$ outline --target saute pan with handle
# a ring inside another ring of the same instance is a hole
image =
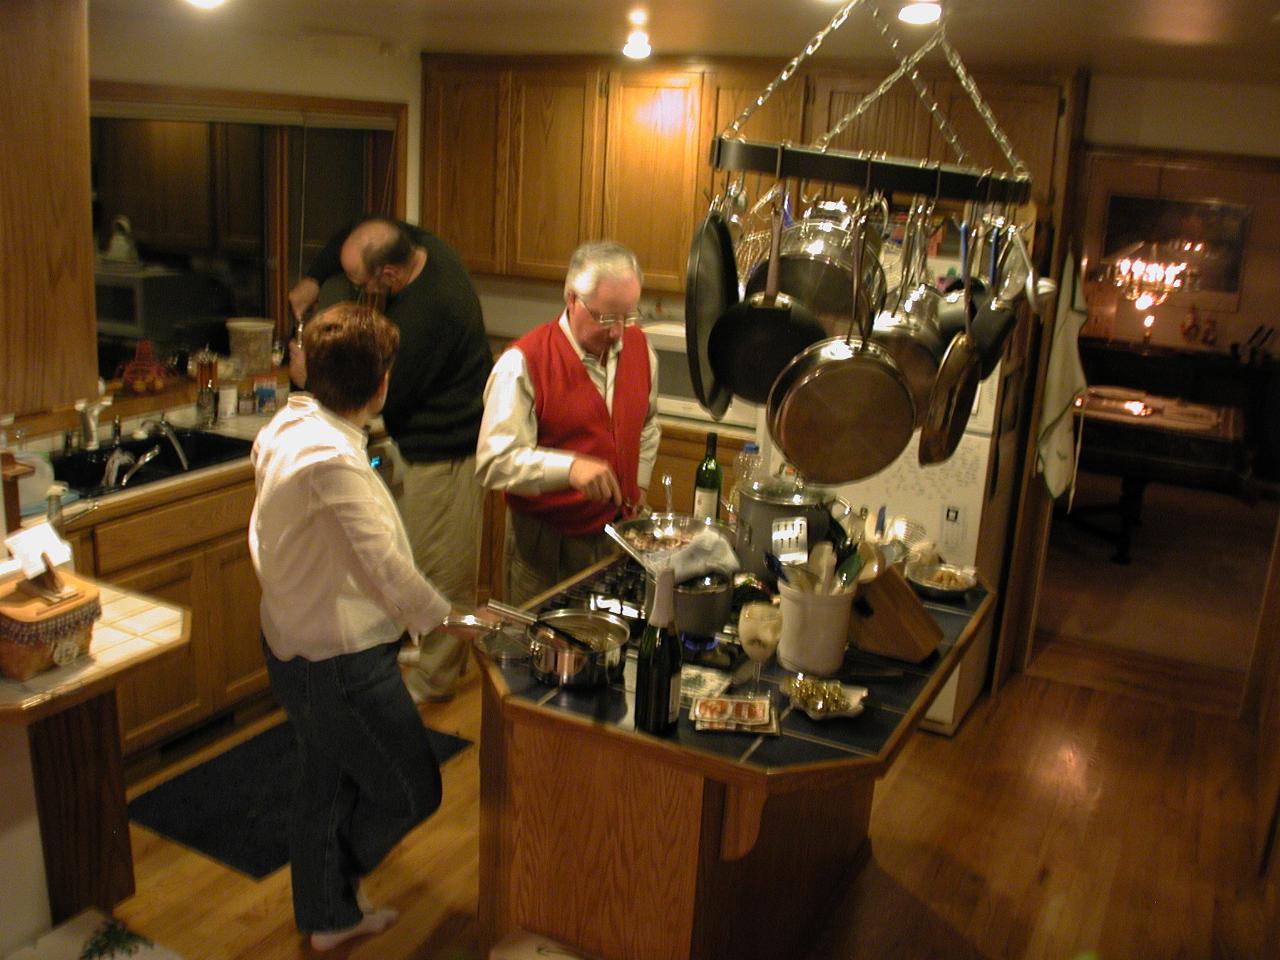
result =
[[[569,608],[534,614],[490,600],[487,607],[506,619],[525,625],[525,638],[530,656],[530,669],[538,680],[548,685],[579,689],[591,689],[621,680],[625,654],[624,650],[630,631],[626,621],[608,612]]]
[[[909,442],[915,423],[914,401],[907,380],[887,350],[870,340],[870,320],[867,316],[860,337],[853,337],[853,322],[846,337],[826,339],[810,345],[790,361],[775,382],[768,398],[767,422],[772,438],[786,457],[808,481],[824,484],[853,482],[875,474],[893,462]],[[852,273],[855,284],[862,273],[858,263]]]
[[[936,464],[947,459],[955,452],[969,419],[978,387],[981,363],[970,317],[970,304],[972,288],[971,263],[973,224],[973,205],[967,205],[960,227],[960,266],[963,285],[963,313],[966,328],[952,338],[934,381],[922,425],[917,458],[921,465]]]
[[[822,325],[807,307],[791,297],[778,292],[777,279],[779,245],[782,226],[782,208],[776,203],[773,209],[767,289],[730,308],[716,320],[708,341],[710,365],[716,379],[726,385],[732,394],[757,403],[766,403],[771,388],[780,371],[798,353],[826,335]]]

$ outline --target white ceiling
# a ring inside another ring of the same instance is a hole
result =
[[[648,8],[654,54],[698,54],[791,57],[840,9],[829,0],[226,0],[225,7],[209,12],[193,10],[180,0],[91,0],[91,14],[181,20],[188,28],[198,18],[204,29],[285,37],[378,42],[388,52],[560,53],[609,54],[619,51],[627,31],[626,14],[636,4]],[[1096,74],[1214,81],[1280,83],[1280,0],[970,0],[943,0],[949,39],[970,68],[1019,66],[1051,69],[1086,67]],[[864,4],[824,45],[821,56],[882,60],[888,49]],[[912,36],[927,37],[927,30],[902,37],[908,51]],[[895,0],[879,0],[885,10],[897,9]]]

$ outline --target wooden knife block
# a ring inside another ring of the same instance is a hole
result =
[[[934,652],[942,638],[942,631],[897,568],[892,566],[860,590],[853,603],[850,621],[850,643],[860,650],[914,663],[920,662]]]

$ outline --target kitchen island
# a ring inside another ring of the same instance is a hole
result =
[[[861,716],[817,722],[790,708],[775,688],[775,704],[782,707],[781,736],[697,732],[684,705],[676,731],[662,738],[634,731],[631,695],[626,683],[592,691],[557,690],[538,683],[524,662],[499,664],[482,657],[480,920],[484,950],[516,928],[538,932],[605,960],[664,960],[668,958],[783,957],[800,955],[829,903],[869,854],[868,830],[874,785],[896,757],[990,613],[994,595],[980,585],[955,605],[926,605],[944,633],[940,648],[921,664],[907,664],[852,651],[845,664],[871,692]],[[552,595],[571,595],[619,560],[592,567]],[[788,675],[772,664],[764,675],[771,689]]]
[[[102,616],[94,625],[88,655],[22,681],[0,679],[0,768],[7,772],[0,783],[0,834],[6,838],[6,870],[0,881],[0,952],[5,952],[91,905],[107,910],[135,891],[115,688],[143,666],[188,645],[191,628],[190,611],[99,582]]]

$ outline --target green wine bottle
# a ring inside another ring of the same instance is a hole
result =
[[[704,458],[697,468],[695,476],[693,515],[698,518],[714,520],[719,518],[720,502],[723,483],[723,470],[716,458],[717,436],[716,432],[708,432],[706,440],[706,450]]]
[[[634,715],[635,729],[661,736],[675,727],[679,717],[681,670],[681,640],[674,627],[673,570],[668,566],[658,571],[653,605],[647,625],[639,643],[635,692]]]

